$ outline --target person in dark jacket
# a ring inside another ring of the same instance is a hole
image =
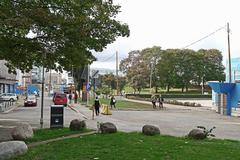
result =
[[[94,103],[95,111],[97,117],[99,114],[100,102],[97,96],[96,97]]]
[[[158,98],[159,105],[159,109],[163,109],[163,102],[164,100],[162,96],[160,94]]]
[[[115,103],[116,105],[116,100],[114,96],[112,96],[110,100],[110,106],[112,110],[112,107],[116,108]]]
[[[156,105],[157,99],[155,95],[152,95],[151,100],[153,107],[153,109],[156,109]]]
[[[70,93],[68,97],[69,101],[69,104],[73,103],[72,102],[72,94]]]

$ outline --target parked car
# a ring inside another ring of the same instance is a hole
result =
[[[37,106],[37,99],[35,95],[28,95],[24,101],[24,106]]]
[[[16,94],[14,93],[3,93],[1,94],[0,95],[0,99],[6,101],[13,101],[11,102],[16,101],[17,101],[18,98]]]
[[[63,93],[55,93],[53,99],[54,104],[57,105],[65,105],[66,107],[67,103],[67,94]]]

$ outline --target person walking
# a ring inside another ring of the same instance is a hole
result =
[[[77,104],[78,96],[77,92],[75,92],[74,95],[74,103]]]
[[[94,103],[95,111],[97,117],[99,114],[100,102],[98,98],[98,96],[96,96]]]
[[[160,94],[158,98],[159,105],[159,109],[163,109],[163,102],[164,100],[162,96]]]
[[[152,103],[153,107],[153,109],[156,109],[156,102],[157,100],[155,95],[154,94],[151,98]]]
[[[68,97],[69,101],[69,104],[71,104],[72,98],[72,94],[70,93]]]
[[[114,96],[112,96],[110,100],[110,106],[112,110],[112,107],[116,108],[115,103],[116,105],[116,100]]]

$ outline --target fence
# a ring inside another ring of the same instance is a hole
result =
[[[7,110],[17,102],[10,101],[0,100],[0,112],[3,112]]]

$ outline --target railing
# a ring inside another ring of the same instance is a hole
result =
[[[11,101],[1,100],[0,98],[0,112],[2,112],[6,111],[12,106],[17,102]]]

